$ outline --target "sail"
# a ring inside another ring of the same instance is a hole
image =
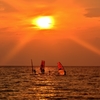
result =
[[[60,70],[64,70],[64,68],[60,62],[58,62],[58,69]]]
[[[64,68],[60,62],[56,63],[58,64],[58,71],[59,75],[66,75],[66,70],[65,72]]]
[[[43,59],[41,62],[40,70],[43,75],[45,72],[45,61]]]
[[[32,58],[31,60],[32,72],[33,74],[33,63]]]
[[[31,63],[32,69],[32,73],[36,74],[36,71],[33,67],[33,62],[31,58]]]

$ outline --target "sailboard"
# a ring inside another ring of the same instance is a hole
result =
[[[58,64],[58,74],[61,75],[66,75],[66,72],[64,68],[60,62],[56,63]]]
[[[43,60],[41,61],[40,70],[43,75],[45,72],[45,61]]]

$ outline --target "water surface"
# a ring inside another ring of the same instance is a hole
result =
[[[0,67],[0,100],[100,100],[100,67],[65,67],[67,74],[66,76],[59,76],[57,73],[57,67],[46,67],[46,73],[43,75],[40,74],[39,66],[34,68],[37,70],[37,75],[33,75],[31,71],[31,67],[17,67],[11,66],[13,67]],[[51,71],[50,75],[49,76],[49,71]]]

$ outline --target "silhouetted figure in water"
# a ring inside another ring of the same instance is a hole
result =
[[[36,74],[36,70],[34,68],[33,73]]]
[[[64,75],[66,75],[66,71],[64,69]]]
[[[43,67],[40,68],[42,74],[46,73],[45,72],[45,71]]]
[[[49,76],[51,73],[51,71],[49,71]]]

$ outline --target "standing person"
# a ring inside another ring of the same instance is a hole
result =
[[[33,72],[36,76],[36,70],[34,68]]]

